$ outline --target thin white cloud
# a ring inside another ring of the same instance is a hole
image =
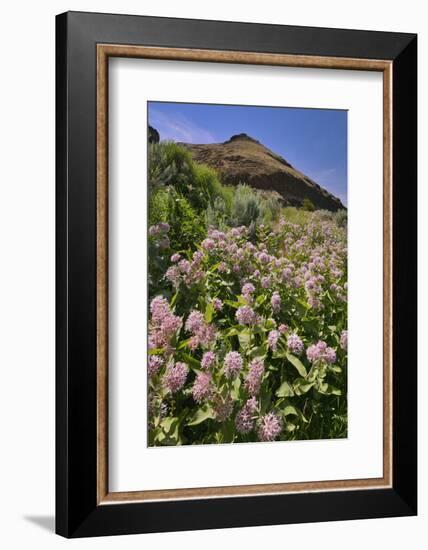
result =
[[[177,114],[167,114],[153,107],[149,106],[149,123],[159,131],[161,140],[170,140],[179,142],[194,143],[211,143],[216,142],[215,136],[210,132],[204,128],[200,127],[183,115]]]

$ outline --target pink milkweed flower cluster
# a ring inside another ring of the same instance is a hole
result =
[[[215,364],[216,358],[216,354],[212,351],[208,351],[203,354],[201,361],[201,367],[206,370],[210,368]]]
[[[306,352],[307,357],[310,362],[314,363],[318,361],[323,361],[328,364],[333,364],[336,360],[336,353],[334,349],[327,346],[326,342],[322,341],[318,341],[318,343],[313,345],[309,346]]]
[[[347,351],[348,347],[348,332],[347,330],[343,330],[340,337],[340,344],[341,348],[345,351]]]
[[[182,326],[182,319],[171,312],[168,301],[159,295],[152,300],[150,305],[151,319],[149,325],[149,347],[154,348],[161,348],[168,345],[173,337]]]
[[[252,360],[249,366],[248,372],[245,378],[244,384],[245,388],[250,396],[255,396],[259,394],[262,378],[265,371],[264,363],[262,359],[257,358]]]
[[[274,291],[271,298],[271,303],[272,309],[274,313],[278,313],[280,311],[281,307],[281,299],[280,295],[278,291]]]
[[[216,330],[213,325],[205,322],[204,317],[201,312],[194,310],[188,315],[185,325],[185,329],[193,335],[190,340],[189,345],[190,349],[196,349],[198,346],[207,347],[214,343],[216,339]]]
[[[148,232],[150,237],[157,237],[165,234],[169,232],[170,228],[169,224],[165,222],[160,222],[150,227],[149,228]]]
[[[346,419],[346,395],[338,397],[346,388],[347,331],[337,327],[347,327],[347,261],[346,230],[333,223],[331,213],[309,213],[307,224],[294,223],[283,217],[279,221],[257,226],[253,233],[245,226],[222,230],[211,228],[193,249],[163,252],[159,242],[168,235],[169,228],[159,223],[150,228],[151,249],[158,253],[163,273],[156,272],[161,290],[154,292],[150,302],[148,375],[149,379],[149,445],[155,445],[268,441],[320,437],[317,427],[310,433],[311,421],[315,427],[320,408],[325,420],[331,413]],[[332,412],[330,395],[335,395],[334,405],[337,409]],[[324,368],[335,363],[339,369]],[[174,418],[174,431],[168,431]],[[343,428],[339,437],[347,432]]]
[[[214,389],[212,382],[212,377],[211,373],[201,372],[197,374],[192,390],[192,394],[194,399],[197,403],[201,403],[206,400],[207,400],[212,396]]]
[[[282,430],[283,423],[281,417],[273,412],[269,412],[260,419],[260,423],[258,429],[258,436],[260,441],[274,441],[280,434]]]
[[[149,236],[153,238],[160,250],[164,250],[170,248],[170,240],[167,234],[169,232],[170,228],[169,224],[165,222],[159,222],[159,223],[150,227],[148,231]]]
[[[270,349],[274,352],[277,351],[278,340],[279,340],[281,334],[278,330],[274,329],[269,332],[268,337],[268,345]]]
[[[253,301],[253,295],[255,291],[255,286],[251,283],[245,283],[242,287],[241,294],[250,305]]]
[[[237,377],[241,370],[243,366],[243,360],[241,355],[236,351],[231,351],[226,354],[224,361],[224,371],[227,378],[231,379]]]
[[[249,306],[245,305],[238,308],[236,312],[236,318],[239,324],[244,325],[256,325],[259,321],[259,317],[257,313]]]
[[[258,403],[255,397],[251,397],[253,398],[248,399],[242,408],[236,416],[235,421],[235,425],[238,432],[242,434],[246,434],[252,431],[254,427],[255,423],[255,414],[258,407]]]
[[[233,411],[234,403],[230,396],[223,397],[217,394],[213,399],[213,410],[215,417],[217,421],[222,423],[229,419]]]
[[[223,306],[223,302],[219,298],[215,298],[212,300],[212,304],[213,306],[215,311],[219,312],[222,310]]]
[[[178,254],[174,254],[171,258],[172,265],[167,270],[164,277],[177,289],[182,284],[187,287],[188,286],[199,283],[203,278],[205,274],[202,267],[202,261],[204,257],[202,253],[196,250],[193,255],[191,261],[182,257]]]
[[[301,355],[304,349],[304,345],[302,341],[299,337],[299,336],[294,333],[293,333],[288,336],[287,340],[287,344],[288,350],[292,353],[296,355]]]
[[[149,377],[155,376],[158,372],[164,363],[164,361],[161,357],[156,355],[153,355],[149,357],[148,362],[148,371]]]
[[[182,362],[178,362],[174,364],[174,362],[170,362],[166,367],[166,371],[163,377],[163,385],[165,389],[173,394],[179,391],[184,385],[186,381],[188,373],[188,368],[186,364]]]

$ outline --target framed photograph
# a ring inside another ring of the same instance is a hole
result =
[[[56,17],[57,222],[56,533],[66,537],[76,537],[414,515],[417,511],[416,246],[417,37],[410,34],[69,12]]]

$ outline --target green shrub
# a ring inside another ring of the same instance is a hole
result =
[[[313,215],[312,213],[292,206],[288,206],[281,209],[281,215],[288,221],[292,223],[300,225],[308,223]]]
[[[217,197],[222,198],[229,211],[232,203],[232,190],[221,183],[215,170],[207,166],[194,162],[190,152],[184,147],[172,142],[161,142],[160,144],[149,144],[149,156],[148,179],[150,194],[160,187],[170,186],[188,200],[191,206],[199,212],[208,208],[209,205],[213,205]]]
[[[164,188],[160,187],[153,190],[149,195],[149,226],[155,225],[160,222],[169,222],[169,208],[170,194],[168,188]]]
[[[312,212],[315,211],[315,207],[313,203],[309,198],[305,197],[302,202],[301,208],[304,210]]]
[[[277,220],[281,212],[281,204],[279,200],[275,197],[272,196],[267,198],[263,199],[262,206],[262,212],[263,222],[266,224]]]
[[[169,234],[172,250],[195,249],[197,243],[201,241],[205,237],[206,231],[206,226],[203,214],[200,214],[193,208],[188,199],[171,190],[170,192],[169,211],[169,217],[168,222],[171,227]]]
[[[244,225],[249,227],[252,223],[254,224],[261,222],[262,214],[262,199],[260,199],[252,188],[244,184],[239,184],[236,189],[233,197],[230,220],[230,224],[233,226],[240,226]]]
[[[228,222],[230,211],[225,201],[222,197],[216,197],[213,203],[208,205],[205,214],[205,220],[207,228],[211,227],[222,230],[226,229],[228,226]]]
[[[347,210],[343,209],[341,209],[334,213],[333,218],[338,226],[343,228],[347,227]]]
[[[172,144],[163,142],[158,144],[149,144],[148,151],[148,184],[150,192],[152,192],[160,187],[163,187],[170,184],[173,184],[177,177],[178,169],[176,164],[172,158],[171,160],[171,146]]]

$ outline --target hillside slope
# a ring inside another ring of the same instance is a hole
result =
[[[308,198],[317,209],[324,209],[335,211],[345,208],[340,200],[295,168],[283,158],[275,153],[253,138],[245,134],[239,134],[233,136],[224,143],[206,144],[201,145],[182,143],[191,153],[196,162],[203,163],[216,169],[219,173],[224,183],[236,185],[240,183],[246,183],[255,188],[268,191],[275,191],[280,194],[285,204],[300,206],[304,198]]]

